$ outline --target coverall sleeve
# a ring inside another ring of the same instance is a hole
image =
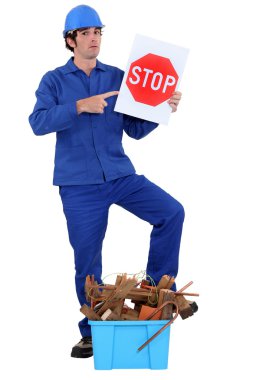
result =
[[[29,117],[29,121],[35,135],[43,135],[54,132],[60,131],[71,128],[75,123],[78,117],[76,106],[76,102],[71,102],[67,104],[59,105],[58,102],[56,89],[54,85],[50,79],[50,77],[47,72],[44,76],[41,81],[38,89],[35,94],[37,99],[34,109],[32,113]]]
[[[124,115],[124,130],[129,137],[133,138],[138,140],[146,136],[155,129],[156,129],[159,124],[152,122],[133,117],[132,116]]]

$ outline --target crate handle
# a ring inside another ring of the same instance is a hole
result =
[[[151,319],[154,315],[164,307],[169,304],[172,304],[176,306],[176,315],[167,323],[150,338],[141,346],[138,349],[138,351],[140,351],[154,339],[159,335],[169,326],[173,323],[178,316],[179,312],[178,306],[176,302],[171,301],[167,301],[162,304],[162,305],[149,315],[146,319],[147,320]]]

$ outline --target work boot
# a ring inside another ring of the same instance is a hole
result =
[[[93,356],[92,339],[90,336],[88,337],[83,337],[80,341],[79,343],[78,343],[72,348],[71,357],[78,358],[88,358],[92,356]]]

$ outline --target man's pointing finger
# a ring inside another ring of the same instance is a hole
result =
[[[112,91],[105,93],[101,95],[103,98],[104,99],[108,98],[112,96],[118,95],[119,93],[119,91]]]

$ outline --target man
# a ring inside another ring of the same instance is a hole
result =
[[[142,175],[137,175],[133,165],[122,148],[122,138],[123,130],[129,136],[136,139],[144,137],[156,128],[158,124],[114,112],[114,106],[124,73],[118,68],[106,65],[97,60],[100,48],[103,25],[97,12],[87,5],[79,5],[71,10],[66,17],[64,35],[66,47],[75,54],[65,65],[47,73],[43,77],[36,93],[37,101],[29,120],[35,135],[42,135],[53,132],[57,133],[54,176],[53,184],[58,186],[66,218],[70,242],[74,250],[76,274],[75,278],[77,295],[81,306],[86,302],[84,291],[85,278],[89,274],[94,274],[96,280],[101,283],[102,266],[101,261],[102,244],[106,231],[109,207],[115,203],[153,225],[146,273],[157,282],[165,274],[177,276],[179,250],[184,214],[181,204]],[[82,340],[72,348],[71,357],[92,357],[92,344],[90,327],[86,318],[79,323]],[[175,112],[181,97],[181,92],[175,92],[168,103]]]

